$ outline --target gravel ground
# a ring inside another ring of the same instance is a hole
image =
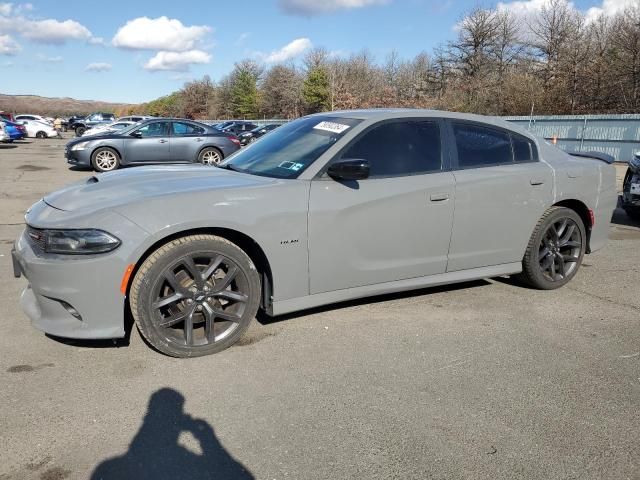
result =
[[[350,478],[446,479],[467,478],[494,479],[639,479],[640,470],[640,229],[619,210],[615,212],[608,248],[587,257],[579,274],[567,287],[550,293],[525,289],[505,278],[345,303],[254,324],[242,343],[218,355],[185,361],[165,357],[149,349],[134,330],[128,342],[61,342],[32,329],[17,302],[26,280],[12,278],[9,248],[22,228],[23,212],[44,193],[90,174],[69,169],[63,159],[64,140],[30,140],[14,146],[0,146],[0,295],[4,328],[0,337],[0,436],[0,479],[167,478],[216,478],[305,479]]]

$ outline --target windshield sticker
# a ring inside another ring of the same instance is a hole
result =
[[[305,166],[301,163],[297,163],[289,161],[285,161],[278,165],[278,167],[294,171],[299,171]]]
[[[333,122],[323,121],[312,128],[339,134],[351,127],[351,126]]]

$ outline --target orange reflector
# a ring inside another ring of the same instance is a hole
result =
[[[130,264],[126,269],[123,276],[120,288],[121,293],[126,296],[126,293],[130,277],[132,273],[135,266],[134,264]]]

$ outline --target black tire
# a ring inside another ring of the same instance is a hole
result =
[[[625,211],[628,217],[634,220],[640,220],[640,208],[625,207]]]
[[[578,271],[581,264],[586,250],[587,240],[585,225],[580,216],[573,210],[563,207],[551,207],[541,218],[533,231],[522,262],[523,271],[517,278],[535,289],[550,290],[560,288],[570,281]],[[562,226],[565,221],[567,226],[557,235],[557,228]]]
[[[36,138],[41,139],[46,139],[48,137],[46,133],[47,132],[42,131],[38,131],[36,134]]]
[[[239,340],[255,316],[260,304],[260,278],[253,263],[247,254],[235,244],[221,237],[203,234],[177,238],[159,248],[148,257],[139,268],[131,284],[129,295],[131,311],[141,335],[157,350],[169,356],[186,358],[214,354],[229,347]],[[236,300],[227,297],[235,294]],[[218,265],[214,266],[218,259],[222,259]],[[225,320],[225,315],[233,320]]]
[[[91,154],[91,163],[94,170],[98,172],[105,172],[117,170],[120,165],[120,155],[114,149],[107,147],[99,147]]]
[[[221,151],[214,147],[204,147],[200,152],[197,159],[199,163],[206,165],[211,165],[216,166],[222,162],[224,157]]]
[[[76,137],[80,137],[84,134],[87,129],[83,126],[79,126],[75,128],[75,133]]]

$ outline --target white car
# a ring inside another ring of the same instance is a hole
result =
[[[53,124],[48,119],[39,115],[29,114],[20,114],[15,116],[15,120],[16,122],[27,121],[38,121],[49,124]]]
[[[26,128],[28,138],[39,138],[58,137],[60,136],[59,132],[54,129],[53,126],[47,123],[35,120],[22,120],[21,122]]]
[[[112,123],[101,125],[96,126],[86,130],[82,135],[82,137],[99,135],[106,133],[111,133],[120,130],[122,130],[137,123],[133,121],[117,121]]]
[[[6,133],[5,128],[5,124],[4,122],[0,122],[0,142],[4,142],[8,140],[9,140],[9,135]]]

